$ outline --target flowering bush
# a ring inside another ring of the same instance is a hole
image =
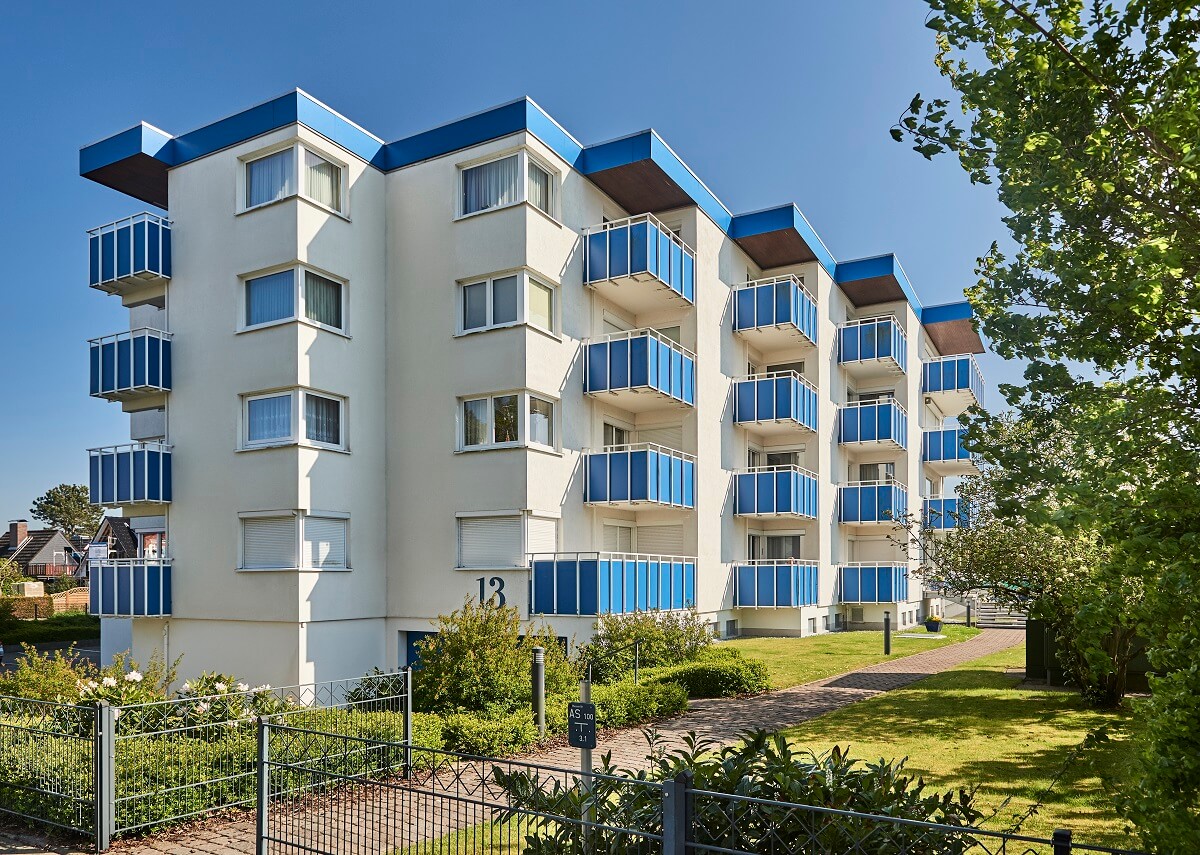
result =
[[[294,699],[279,699],[270,685],[251,686],[231,675],[206,672],[193,680],[185,682],[180,688],[171,709],[182,725],[191,728],[203,728],[209,725],[220,725],[230,729],[242,725],[252,724],[261,716],[274,715],[297,708]],[[204,735],[202,731],[192,731],[196,735]]]

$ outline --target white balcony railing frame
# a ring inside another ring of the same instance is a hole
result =
[[[785,465],[768,466],[750,467],[734,470],[734,475],[756,474],[779,473],[783,472],[796,473],[816,479],[817,477],[816,473],[798,465],[793,464]]]
[[[583,233],[585,237],[591,234],[618,229],[641,222],[646,222],[656,227],[673,243],[680,247],[683,252],[691,256],[695,261],[695,251],[660,220],[652,214],[646,213],[632,216],[584,228]]]
[[[584,455],[642,451],[654,451],[683,460],[695,463],[696,456],[672,448],[654,443],[645,442],[605,447],[597,449],[585,449]]]
[[[124,338],[132,338],[142,333],[146,333],[167,341],[172,339],[172,333],[152,327],[138,327],[123,331],[94,338],[88,340],[88,345],[101,345],[112,342],[116,342]]]
[[[624,330],[586,339],[583,343],[585,347],[592,344],[598,344],[644,337],[656,340],[684,356],[695,362],[696,358],[695,353],[684,347],[674,340],[653,328],[646,327],[629,330]]]
[[[789,370],[790,371],[765,372],[740,376],[734,379],[735,384],[739,382],[771,380],[789,378],[797,381],[815,394],[819,393],[816,386],[796,371]]]

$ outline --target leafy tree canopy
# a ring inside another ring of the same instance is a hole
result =
[[[90,504],[88,488],[83,485],[61,484],[52,488],[34,500],[30,512],[34,518],[69,535],[75,534],[90,535],[99,525],[103,512]]]

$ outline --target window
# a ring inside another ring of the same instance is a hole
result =
[[[835,630],[841,628],[842,622],[842,616],[840,613],[834,615],[834,626]]]
[[[611,448],[621,446],[629,445],[630,435],[630,431],[622,427],[605,422],[603,426],[603,444],[605,448]]]
[[[890,481],[894,479],[895,473],[895,463],[868,463],[866,464],[858,464],[857,468],[858,476],[857,480],[862,481]],[[851,464],[851,478],[853,479],[855,465]]]
[[[604,552],[625,553],[632,553],[634,549],[633,526],[619,523],[604,523],[602,531],[602,547]]]
[[[824,614],[821,618],[821,629],[824,631],[828,631],[829,627],[829,616]]]
[[[800,466],[800,452],[796,451],[772,451],[765,454],[765,465],[770,467],[781,466]]]
[[[681,344],[681,327],[677,325],[675,326],[658,328],[656,331],[677,344]]]
[[[763,452],[754,448],[747,448],[747,467],[753,469],[764,465],[763,460]]]
[[[557,519],[514,514],[475,516],[458,516],[457,521],[457,567],[464,569],[493,569],[526,567],[526,554],[553,554],[557,548]]]
[[[348,533],[349,519],[342,516],[333,516],[288,513],[275,515],[243,517],[242,522],[242,569],[253,570],[307,569],[349,569]]]
[[[305,443],[342,450],[346,448],[344,408],[345,399],[303,390],[289,391],[243,397],[243,448],[252,448],[296,443],[302,436]]]
[[[555,213],[557,174],[524,150],[484,163],[460,169],[460,217],[526,202],[553,217]]]
[[[553,332],[554,308],[554,289],[524,272],[520,272],[481,281],[463,284],[460,288],[460,332],[464,333],[525,323]]]
[[[808,632],[813,635],[816,631],[816,621],[815,617],[811,617],[813,618],[808,618],[807,622]]]
[[[775,560],[784,559],[799,559],[801,555],[802,535],[768,535],[764,537],[766,549],[766,558]]]
[[[302,266],[298,266],[265,275],[246,278],[244,282],[244,311],[241,321],[243,330],[272,324],[297,320],[340,332],[345,332],[345,323],[347,288],[343,283]]]
[[[555,402],[527,392],[514,392],[484,397],[465,399],[461,402],[460,450],[476,450],[493,447],[508,447],[524,444],[532,444],[554,447],[555,433]]]
[[[894,400],[895,394],[893,390],[886,390],[884,391],[862,392],[858,393],[850,392],[850,401],[864,402],[887,401]]]
[[[805,361],[799,361],[793,362],[771,364],[766,365],[766,373],[773,373],[794,372],[799,374],[803,374],[805,369]]]
[[[248,210],[297,195],[340,213],[344,212],[344,198],[345,168],[298,142],[284,149],[246,162],[244,177],[244,209]]]

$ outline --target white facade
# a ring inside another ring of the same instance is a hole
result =
[[[585,285],[585,231],[647,210],[628,205],[638,190],[610,195],[554,142],[530,126],[383,169],[361,156],[367,135],[323,107],[358,144],[298,120],[164,167],[171,225],[172,269],[158,291],[131,290],[130,325],[171,332],[170,391],[122,399],[133,415],[132,438],[169,444],[174,484],[168,503],[119,503],[128,517],[161,516],[173,572],[168,617],[133,617],[133,656],[182,656],[184,673],[218,670],[279,684],[338,678],[406,664],[413,642],[468,597],[495,596],[578,642],[588,637],[596,615],[531,614],[530,554],[611,552],[687,556],[696,569],[686,598],[723,634],[809,634],[881,623],[884,609],[904,629],[938,606],[911,578],[907,593],[880,603],[842,602],[838,566],[860,561],[909,568],[890,521],[854,526],[839,521],[839,486],[855,480],[890,480],[907,486],[908,510],[920,513],[922,496],[940,495],[943,475],[922,462],[922,430],[941,426],[946,416],[922,390],[922,363],[941,355],[911,298],[856,304],[821,259],[763,268],[708,202],[651,210],[694,254],[694,301],[668,296],[655,282]],[[585,394],[585,341],[648,327],[667,348],[694,353],[694,398],[690,405],[652,394]],[[695,457],[693,508],[646,502],[586,503],[587,451],[647,442]],[[817,343],[734,332],[734,289],[747,281],[798,276],[818,307]],[[733,474],[770,453],[817,475],[816,515],[737,516]],[[734,424],[735,381],[751,373],[799,369],[818,395],[817,431],[772,423]],[[816,602],[763,609],[735,601],[737,569],[756,557],[817,561]],[[883,373],[878,358],[848,368],[838,362],[838,325],[890,313],[906,336],[907,372]],[[906,411],[908,446],[839,443],[838,410],[870,392],[889,392]],[[294,173],[275,201],[254,207],[249,161],[290,148]],[[255,303],[246,281],[291,270],[293,317],[251,322],[280,312],[279,293]],[[476,180],[463,171],[513,154],[518,159]],[[464,212],[480,193],[504,202],[486,211]],[[332,165],[309,175],[309,153]],[[860,477],[871,463],[883,464],[877,479]],[[328,300],[340,285],[340,314]]]

